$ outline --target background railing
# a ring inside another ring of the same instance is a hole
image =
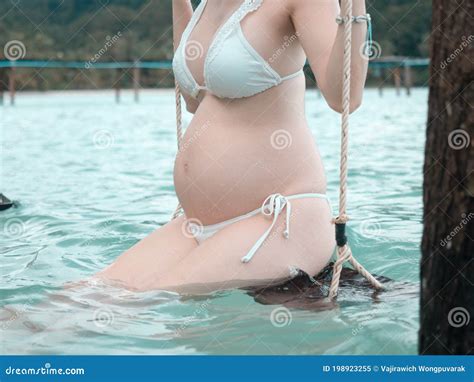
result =
[[[0,62],[0,105],[4,104],[4,93],[8,91],[10,98],[10,104],[14,105],[17,88],[16,84],[17,70],[23,68],[30,68],[39,70],[44,69],[115,70],[131,70],[132,74],[132,79],[135,101],[139,102],[140,80],[140,73],[142,69],[151,69],[172,70],[172,62],[169,60],[157,61],[137,61],[97,62],[93,63],[84,61],[36,60],[22,60],[14,61],[4,60]],[[369,71],[377,86],[381,95],[384,89],[391,77],[398,95],[402,86],[405,88],[407,96],[411,94],[411,89],[414,82],[414,73],[412,69],[418,67],[425,68],[429,66],[429,59],[425,58],[416,58],[397,56],[391,56],[374,59],[369,62]],[[120,92],[121,88],[119,77],[112,86],[115,90],[115,94],[116,102],[120,102]],[[308,64],[306,64],[307,74],[310,69]]]

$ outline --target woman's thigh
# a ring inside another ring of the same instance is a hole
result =
[[[311,198],[291,200],[292,207],[289,238],[285,239],[282,234],[285,228],[285,210],[281,215],[269,236],[249,263],[242,263],[241,259],[271,224],[271,220],[260,214],[238,222],[226,227],[202,243],[173,267],[157,281],[156,288],[188,293],[206,293],[214,290],[270,284],[281,281],[290,277],[292,268],[300,269],[311,275],[317,274],[328,262],[335,248],[334,227],[328,203],[324,200]]]
[[[158,279],[179,263],[197,247],[197,242],[191,235],[187,233],[185,224],[186,222],[184,216],[179,216],[153,232],[118,257],[116,261],[94,276],[104,279],[115,281],[127,288],[142,290],[152,289]]]

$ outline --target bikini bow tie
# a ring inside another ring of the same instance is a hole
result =
[[[289,237],[289,227],[291,211],[291,204],[288,198],[278,193],[269,196],[265,199],[260,209],[261,213],[265,216],[273,216],[273,220],[270,226],[257,241],[246,255],[241,260],[242,262],[247,263],[249,262],[266,239],[272,230],[276,223],[279,216],[283,211],[286,207],[286,224],[284,232],[283,230],[283,235],[287,240]]]

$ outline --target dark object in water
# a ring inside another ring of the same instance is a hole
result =
[[[0,210],[5,210],[13,206],[13,202],[7,198],[7,197],[0,193]]]
[[[327,299],[330,284],[332,279],[333,263],[329,263],[318,275],[312,277],[300,270],[296,277],[282,284],[263,288],[257,288],[247,289],[247,293],[254,298],[256,302],[267,305],[278,304],[283,305],[289,308],[296,308],[320,311],[336,308],[338,302]],[[356,271],[350,268],[343,268],[341,273],[339,295],[344,294],[345,289],[350,288],[351,293],[357,292],[366,293],[369,291],[371,297],[374,299],[382,292],[374,289],[368,281]],[[382,283],[385,283],[392,280],[382,276],[373,276]]]

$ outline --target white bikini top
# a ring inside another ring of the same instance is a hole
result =
[[[182,36],[181,40],[173,59],[173,69],[176,80],[183,91],[196,98],[201,90],[205,90],[220,98],[238,98],[249,97],[278,85],[283,81],[293,78],[303,73],[303,69],[284,77],[280,76],[261,56],[250,44],[244,35],[240,24],[243,18],[249,13],[257,10],[264,0],[245,0],[241,5],[217,31],[209,47],[204,63],[204,87],[198,84],[187,66],[186,57],[191,60],[202,53],[202,48],[198,42],[188,41],[190,35],[200,18],[208,1],[202,0],[196,9]]]

